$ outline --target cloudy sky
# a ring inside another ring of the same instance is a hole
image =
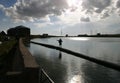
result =
[[[30,27],[32,35],[33,34],[41,34],[46,33],[54,35],[60,35],[62,29],[62,35],[69,34],[69,35],[88,34],[95,34],[99,32],[102,33],[107,34],[120,33],[120,0],[0,0],[0,19],[1,17],[0,24],[0,31],[4,30],[5,31],[10,28],[20,25],[24,25],[25,26]]]

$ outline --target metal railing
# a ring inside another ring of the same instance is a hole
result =
[[[54,83],[54,82],[48,75],[43,68],[42,70],[41,68],[40,75],[40,83]]]

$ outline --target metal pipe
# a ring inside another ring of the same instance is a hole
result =
[[[56,46],[51,45],[47,44],[39,43],[31,41],[31,43],[43,46],[54,49],[59,50],[66,53],[71,54],[73,55],[84,59],[98,64],[104,66],[115,70],[120,71],[120,65],[119,65],[109,62],[102,60],[101,60],[91,57],[78,53],[67,49]]]

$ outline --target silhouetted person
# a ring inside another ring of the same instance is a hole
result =
[[[61,38],[58,40],[57,40],[59,44],[59,46],[62,46],[62,42],[63,42]]]

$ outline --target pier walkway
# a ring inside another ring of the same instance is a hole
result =
[[[10,56],[12,57],[12,60],[6,64],[10,67],[8,67],[6,72],[5,75],[1,76],[0,79],[0,83],[39,83],[39,78],[40,80],[39,75],[39,66],[36,62],[34,58],[28,50],[24,45],[22,41],[22,39],[20,39],[18,44],[16,44],[16,45],[11,51],[9,55]]]

